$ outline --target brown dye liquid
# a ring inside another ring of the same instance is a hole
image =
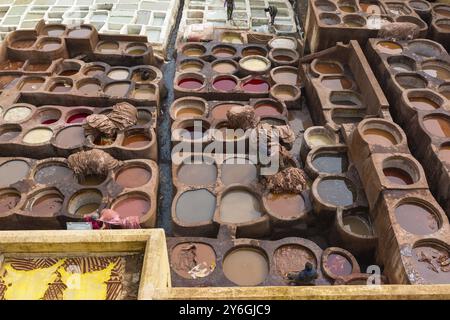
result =
[[[251,193],[247,191],[243,190],[234,190],[226,193],[222,196],[220,208],[220,216],[222,220],[226,223],[242,223],[252,221],[261,217],[262,215],[260,203],[258,199]]]
[[[315,68],[319,73],[326,74],[338,74],[343,72],[342,68],[337,64],[335,63],[319,62],[315,64]]]
[[[124,97],[127,93],[129,89],[130,85],[127,83],[121,83],[117,84],[113,84],[109,85],[105,88],[105,93],[108,95],[118,97]]]
[[[266,56],[266,52],[261,49],[255,48],[247,48],[242,51],[242,56],[244,57],[252,55]]]
[[[19,130],[10,130],[8,131],[4,131],[0,133],[0,141],[3,142],[8,142],[12,140],[18,136],[20,135],[21,131]]]
[[[182,139],[189,140],[199,140],[204,138],[206,131],[206,130],[203,126],[199,132],[197,129],[197,127],[191,126],[183,129],[180,134],[182,138]]]
[[[342,5],[344,6],[339,6],[339,9],[344,12],[348,13],[352,13],[356,12],[356,8],[352,6]]]
[[[0,213],[4,213],[16,207],[20,200],[20,195],[19,195],[15,193],[6,193],[0,196]]]
[[[436,116],[426,118],[423,122],[425,129],[434,136],[446,138],[450,137],[450,121],[445,118]]]
[[[96,83],[84,83],[86,84],[82,84],[78,89],[80,92],[88,94],[96,94],[101,91],[101,86]]]
[[[350,261],[345,257],[339,254],[335,254],[333,253],[328,255],[327,260],[327,264],[328,268],[331,272],[333,275],[340,276],[350,275],[352,272],[352,266]]]
[[[450,277],[449,258],[450,254],[449,251],[441,247],[435,246],[427,246],[423,245],[413,249],[413,262],[419,278],[423,279],[422,283],[429,284],[450,284]]]
[[[100,207],[100,203],[88,203],[84,205],[83,205],[76,210],[75,215],[78,216],[82,216],[95,212]]]
[[[449,80],[450,78],[450,71],[447,69],[442,67],[436,66],[425,66],[427,67],[423,67],[423,71],[433,77],[442,80]]]
[[[21,68],[23,66],[24,62],[25,61],[14,61],[8,60],[1,63],[0,64],[0,70],[8,71],[11,70],[17,70]]]
[[[12,85],[14,80],[15,80],[19,77],[15,76],[0,76],[0,89],[5,89]]]
[[[280,72],[275,72],[273,77],[275,82],[277,83],[284,84],[296,85],[298,77],[296,73],[295,72],[285,71],[278,71]]]
[[[355,193],[354,186],[349,182],[345,180],[341,179],[326,179],[321,181],[318,185],[318,192],[320,197],[326,202],[336,206],[348,206],[352,204],[355,200]]]
[[[220,62],[213,65],[213,70],[218,73],[225,73],[230,74],[235,72],[236,70],[236,68],[234,64],[226,62]]]
[[[225,104],[227,103],[223,104],[217,105],[212,109],[211,113],[213,118],[217,120],[226,119],[227,119],[227,113],[231,108],[236,107],[236,106],[241,107],[241,105],[233,104]]]
[[[4,186],[8,186],[17,182],[25,178],[28,173],[30,169],[29,165],[25,161],[17,160],[12,160],[0,165],[0,185]]]
[[[22,83],[20,89],[24,91],[35,91],[39,89],[42,85],[44,82],[44,80],[42,79],[25,79]]]
[[[176,113],[176,117],[184,117],[188,118],[196,116],[202,116],[204,112],[204,111],[198,108],[190,107],[185,107],[178,109]]]
[[[294,244],[288,244],[280,247],[274,252],[273,259],[275,265],[275,269],[277,273],[281,276],[285,277],[287,273],[294,272],[298,272],[304,269],[306,262],[310,262],[315,268],[317,265],[316,259],[311,250],[306,247],[300,245]]]
[[[189,279],[206,277],[214,271],[216,264],[216,255],[213,248],[207,244],[190,242],[176,245],[171,251],[170,260],[171,268],[179,275],[184,278]],[[194,267],[201,269],[194,274],[190,271],[195,271]]]
[[[269,272],[269,266],[266,258],[259,250],[248,248],[234,249],[231,253],[227,254],[223,262],[223,271],[226,277],[235,284],[243,286],[254,286],[263,282],[266,278]]]
[[[85,73],[85,75],[92,77],[94,76],[103,74],[105,70],[104,69],[103,67],[90,67]]]
[[[281,114],[281,113],[277,107],[271,104],[267,103],[265,104],[260,104],[256,106],[255,107],[255,114],[262,117],[267,116],[277,116]]]
[[[35,181],[41,184],[50,184],[61,181],[69,177],[73,177],[73,171],[67,167],[62,165],[50,165],[42,168],[37,171],[34,177]]]
[[[148,183],[151,179],[152,175],[150,171],[144,168],[137,166],[131,166],[121,170],[116,177],[116,182],[120,185],[125,188],[135,188],[140,187]]]
[[[28,48],[32,47],[36,40],[37,39],[21,39],[23,40],[18,40],[14,41],[11,45],[11,47],[21,49]]]
[[[183,51],[183,54],[187,56],[196,57],[200,56],[204,54],[204,51],[202,49],[196,48],[188,48]]]
[[[278,56],[273,56],[274,60],[277,60],[283,62],[291,62],[295,59],[293,57],[285,55],[276,55]]]
[[[150,142],[150,140],[146,135],[142,134],[135,134],[131,135],[126,135],[122,143],[122,146],[124,146],[128,148],[141,148],[147,146]]]
[[[414,183],[414,182],[410,175],[405,171],[401,169],[397,168],[385,168],[384,167],[383,172],[388,181],[393,184],[402,185],[409,185]]]
[[[90,36],[92,31],[91,30],[90,28],[84,28],[82,27],[78,29],[71,30],[68,35],[69,37],[78,38],[86,38]]]
[[[217,177],[217,167],[213,164],[201,163],[196,164],[184,164],[179,168],[177,176],[178,180],[182,183],[188,185],[206,185],[215,184]]]
[[[149,211],[150,207],[150,201],[140,196],[130,196],[121,200],[115,204],[112,209],[116,211],[122,218],[126,217],[135,216],[143,216]]]
[[[84,130],[83,127],[79,126],[72,126],[74,127],[69,127],[62,130],[57,134],[56,139],[56,144],[61,147],[66,148],[70,148],[78,146],[83,144],[85,140]]]
[[[182,64],[181,63],[180,70],[181,70],[185,72],[197,72],[201,71],[203,67],[201,64],[192,62],[186,62]]]
[[[56,83],[50,87],[49,91],[54,92],[62,93],[70,91],[72,88],[72,87],[69,83],[63,82],[58,82],[60,83]]]
[[[41,71],[45,71],[50,67],[51,63],[40,63],[38,64],[28,64],[25,68],[26,71],[36,72]]]
[[[33,215],[42,216],[52,216],[59,212],[62,208],[63,200],[60,195],[54,194],[48,194],[39,198],[32,204],[31,211]]]
[[[438,155],[441,160],[442,161],[448,163],[446,164],[450,164],[450,146],[444,146],[440,148],[439,153]]]
[[[49,40],[49,41],[42,42],[40,43],[38,48],[45,51],[50,51],[58,49],[60,46],[61,48],[61,43],[58,41],[53,41]]]
[[[443,16],[450,17],[450,9],[441,8],[441,9],[438,8],[434,10],[435,13]]]
[[[374,144],[389,147],[397,144],[397,142],[393,135],[388,132],[384,130],[378,129],[368,129],[364,131],[363,136],[364,134],[364,139],[370,144]]]
[[[153,100],[155,97],[155,93],[149,88],[137,88],[139,89],[135,89],[132,94],[133,98],[143,100]]]
[[[68,69],[64,70],[60,72],[59,71],[59,75],[64,76],[72,76],[78,73],[80,71],[77,69]]]
[[[366,220],[361,217],[357,216],[352,216],[348,215],[343,218],[343,222],[344,228],[348,228],[351,232],[358,235],[367,236],[372,236],[373,234],[372,230],[369,224]]]
[[[90,186],[94,186],[99,185],[105,181],[106,177],[101,175],[86,175],[79,179],[79,183],[82,185]]]
[[[412,104],[415,109],[426,111],[431,111],[439,108],[439,105],[433,101],[427,98],[421,97],[411,97],[413,98],[409,98],[410,103]]]
[[[269,194],[266,199],[266,204],[270,212],[275,216],[288,219],[292,218],[296,218],[300,217],[301,213],[305,208],[305,204],[304,200],[302,196],[297,194]]]
[[[439,227],[438,221],[435,215],[425,207],[419,204],[411,203],[402,204],[395,209],[395,215],[398,222],[402,228],[411,233],[417,235],[424,235],[431,234],[437,231]]]
[[[352,83],[349,79],[345,78],[339,78],[335,79],[326,79],[322,80],[322,84],[326,87],[333,90],[340,90],[349,89],[352,87]]]
[[[233,49],[222,48],[218,48],[213,50],[213,55],[219,58],[228,58],[234,56],[235,52]]]
[[[183,223],[191,224],[204,222],[211,221],[213,217],[216,207],[216,197],[212,193],[205,189],[200,189],[198,190],[186,191],[179,197],[176,206],[176,215],[179,220]]]
[[[398,44],[394,42],[388,41],[382,41],[377,44],[377,48],[381,51],[390,54],[401,54],[403,50],[403,48]]]
[[[446,32],[449,31],[450,31],[450,24],[441,23],[436,25],[441,28],[442,30],[443,28]]]
[[[229,185],[234,183],[249,184],[253,182],[257,180],[257,170],[255,165],[248,163],[249,164],[241,163],[233,163],[234,158],[229,160],[225,161],[221,168],[221,179],[224,185]]]

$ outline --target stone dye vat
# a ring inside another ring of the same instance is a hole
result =
[[[157,159],[156,119],[156,107],[137,107],[138,113],[138,119],[137,124],[117,133],[113,139],[100,134],[88,135],[83,128],[83,123],[88,115],[95,114],[107,114],[113,110],[107,104],[101,108],[96,108],[85,105],[72,105],[68,106],[56,105],[33,105],[26,103],[14,103],[8,107],[4,107],[4,114],[0,121],[0,156],[25,156],[32,153],[34,158],[39,159],[55,156],[61,156],[66,157],[77,151],[97,148],[109,153],[116,158],[121,159],[146,158]],[[45,103],[46,99],[42,97],[31,98],[36,104]],[[61,97],[61,102],[67,104],[71,102],[76,103],[76,99],[65,99]]]
[[[384,266],[384,273],[391,283],[416,284],[450,284],[449,254],[448,247],[449,240],[449,225],[447,217],[428,189],[428,185],[421,165],[411,156],[406,141],[406,137],[401,128],[389,120],[379,119],[367,119],[359,123],[355,130],[349,127],[344,134],[349,144],[350,153],[358,170],[369,200],[370,212],[379,240],[377,250],[377,261]],[[394,137],[393,143],[387,145],[386,136]],[[380,138],[374,139],[373,134],[375,129]]]
[[[164,232],[160,230],[118,230],[110,231],[97,230],[95,231],[50,231],[2,232],[0,239],[0,247],[2,262],[0,269],[0,298],[6,300],[20,299],[33,300],[131,300],[149,298],[146,288],[165,285],[171,280]],[[47,241],[41,241],[45,237]]]
[[[63,158],[50,158],[42,160],[38,160],[23,158],[0,158],[0,173],[2,177],[0,184],[0,229],[4,230],[25,229],[65,229],[67,222],[78,222],[85,221],[85,216],[96,212],[100,213],[102,209],[110,208],[116,211],[121,218],[137,216],[141,227],[154,227],[156,222],[157,198],[157,191],[159,180],[159,174],[157,164],[150,160],[139,159],[125,161],[106,176],[92,175],[77,177],[67,165],[67,160]]]
[[[433,5],[431,12],[431,23],[430,27],[431,31],[431,35],[430,38],[435,41],[441,43],[446,49],[448,52],[450,49],[450,4],[441,3],[437,3]]]
[[[198,28],[210,30],[219,29],[223,29],[229,31],[243,32],[248,31],[254,31],[266,33],[287,34],[293,34],[297,33],[295,18],[292,6],[289,1],[284,0],[268,1],[256,1],[252,0],[236,1],[233,13],[233,20],[227,22],[227,12],[222,1],[216,0],[205,2],[200,2],[193,0],[189,0],[184,3],[183,14],[178,31],[180,38],[189,39],[197,36]],[[271,17],[264,10],[269,4],[277,6],[278,11],[272,31],[267,28]],[[229,42],[238,43],[239,38],[226,34],[223,40]]]
[[[337,42],[342,42],[346,43],[352,40],[358,41],[363,46],[369,38],[376,38],[381,27],[386,24],[392,22],[408,22],[417,25],[419,29],[419,37],[426,37],[428,29],[427,25],[416,12],[411,1],[377,1],[355,0],[344,1],[334,0],[310,0],[309,2],[305,28],[306,37],[312,52],[323,50],[333,46]]]
[[[177,70],[174,81],[175,97],[192,96],[199,96],[209,100],[247,100],[252,98],[269,97],[269,90],[272,97],[285,102],[290,106],[298,105],[301,93],[298,87],[300,83],[299,78],[287,67],[298,66],[299,54],[296,49],[282,47],[271,48],[269,44],[232,44],[215,41],[207,43],[190,42],[181,44],[177,55]],[[279,39],[287,41],[286,44],[281,42],[281,46],[290,43],[297,45],[295,38],[286,37],[282,38],[274,37],[271,41]],[[270,69],[280,66],[275,75],[269,74]],[[277,89],[272,87],[279,83],[284,85]]]
[[[352,41],[347,45],[339,44],[329,50],[310,55],[302,59],[300,73],[305,82],[305,88],[310,111],[315,124],[325,125],[326,124],[336,130],[343,124],[357,123],[367,116],[381,117],[388,109],[388,103],[357,41]]]
[[[351,253],[339,248],[328,248],[324,251],[315,243],[307,239],[291,237],[275,241],[247,239],[243,238],[230,240],[222,230],[218,239],[187,237],[168,238],[168,248],[172,282],[173,287],[199,287],[212,286],[216,287],[243,286],[287,286],[289,282],[286,276],[290,272],[297,272],[304,269],[305,262],[310,262],[317,269],[318,275],[316,285],[329,285],[344,276],[360,274],[360,268],[358,263]],[[345,272],[341,271],[344,266]]]
[[[32,1],[27,1],[25,6],[20,2],[6,0],[2,4],[6,6],[5,16],[0,25],[2,31],[0,35],[3,39],[8,32],[18,29],[33,29],[43,18],[47,24],[59,23],[70,24],[93,24],[101,34],[134,35],[145,36],[158,52],[165,54],[169,36],[175,21],[179,6],[179,0],[148,1],[132,3],[112,3],[100,6],[91,0],[80,3],[76,3],[53,0],[43,2],[38,0]],[[46,32],[50,36],[57,36],[61,35],[61,29],[52,27]],[[84,32],[80,32],[74,35],[81,37]]]
[[[435,42],[423,39],[397,43],[402,49],[401,54],[389,54],[379,50],[378,40],[372,39],[368,42],[367,51],[368,57],[372,64],[378,66],[374,70],[380,81],[385,87],[391,103],[391,110],[394,120],[401,125],[407,135],[411,150],[414,155],[424,166],[430,189],[447,214],[450,212],[450,176],[448,170],[449,162],[446,157],[446,150],[450,135],[448,123],[450,107],[448,97],[448,82],[450,78],[450,57],[441,45]],[[399,62],[407,64],[411,67],[408,71],[400,70],[396,67]]]

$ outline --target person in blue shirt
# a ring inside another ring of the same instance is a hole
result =
[[[287,277],[289,281],[290,282],[296,285],[315,285],[315,279],[317,279],[318,275],[318,274],[312,263],[308,262],[306,262],[304,270],[303,270],[299,272],[292,272],[288,273]]]

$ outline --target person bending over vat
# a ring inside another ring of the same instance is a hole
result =
[[[234,0],[225,0],[224,6],[225,4],[227,11],[227,21],[231,21],[232,19],[233,12],[234,8]]]
[[[287,274],[287,278],[290,283],[296,285],[300,286],[301,285],[315,285],[315,279],[317,279],[318,275],[318,274],[312,263],[308,262],[306,262],[305,267],[305,269],[299,272],[290,272]]]
[[[264,10],[265,12],[269,12],[270,18],[271,19],[270,22],[271,25],[274,25],[275,19],[278,12],[277,7],[273,5],[269,5],[267,9],[266,7]]]

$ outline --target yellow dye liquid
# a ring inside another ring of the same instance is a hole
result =
[[[7,300],[37,300],[42,299],[49,286],[49,284],[54,282],[58,276],[56,272],[66,260],[62,259],[52,266],[47,268],[43,268],[27,271],[14,269],[10,263],[5,264],[4,269],[6,273],[5,277],[3,278],[4,282],[7,287],[4,297]]]

